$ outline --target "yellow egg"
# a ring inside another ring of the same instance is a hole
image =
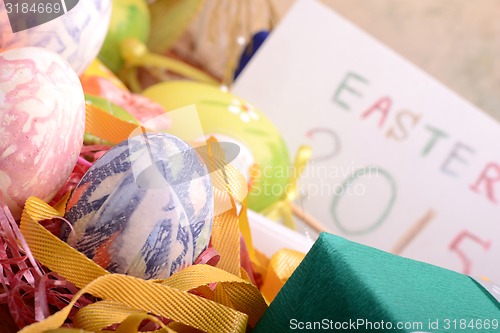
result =
[[[261,211],[283,198],[289,175],[288,170],[290,162],[287,148],[281,135],[276,128],[258,109],[241,99],[216,87],[210,85],[186,81],[176,81],[157,84],[145,90],[143,95],[163,106],[168,112],[194,103],[198,111],[199,119],[205,135],[223,135],[243,144],[243,148],[247,147],[258,167],[258,171],[249,196],[249,207],[257,211]],[[172,119],[172,127],[166,131],[188,141],[199,139],[199,133],[194,133],[190,129],[194,126],[186,121],[181,113],[168,113]]]

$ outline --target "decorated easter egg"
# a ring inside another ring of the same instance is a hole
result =
[[[139,123],[135,117],[134,117],[128,112],[119,106],[113,103],[106,99],[99,97],[85,94],[85,98],[86,104],[95,105],[95,106],[120,119],[130,123],[139,125]]]
[[[196,105],[200,122],[205,135],[224,135],[244,144],[250,150],[253,160],[257,165],[257,170],[248,201],[250,209],[261,211],[283,198],[289,175],[289,156],[283,138],[274,125],[258,110],[245,101],[216,87],[199,83],[184,81],[158,83],[145,90],[143,95],[160,104],[168,111],[192,104]],[[187,123],[181,112],[168,112],[172,119],[172,127],[167,130],[171,134],[178,136],[185,140],[195,140],[200,137],[191,137],[192,132],[188,130],[193,124]]]
[[[106,35],[111,11],[111,0],[80,0],[72,7],[67,8],[63,7],[64,1],[60,3],[43,3],[34,10],[22,12],[22,2],[17,6],[6,8],[5,2],[0,2],[0,49],[7,49],[25,46],[35,46],[47,48],[58,54],[68,61],[78,74],[82,73],[84,70],[97,55]],[[22,21],[29,26],[30,22],[45,14],[41,12],[42,6],[44,11],[50,5],[51,14],[61,15],[42,24],[13,33],[11,27]],[[70,6],[68,1],[67,6]]]
[[[77,160],[82,145],[85,122],[85,105],[83,92],[78,77],[69,64],[56,54],[44,49],[32,47],[25,47],[0,52],[0,187],[10,209],[15,217],[19,218],[26,199],[30,196],[36,196],[46,201],[50,200],[64,183],[70,174]]]
[[[108,100],[103,98],[85,94],[85,103],[88,105],[93,105],[110,114],[121,120],[134,124],[139,125],[139,123],[135,117],[134,117],[128,112],[122,108],[113,103]],[[111,143],[104,140],[98,137],[93,135],[86,132],[84,138],[84,142],[86,145],[99,144],[103,144],[107,145]]]
[[[103,88],[99,81],[100,79],[105,80],[109,82],[119,89],[128,91],[128,90],[124,83],[110,70],[96,57],[86,69],[80,76],[80,79],[85,92],[85,93],[90,94],[96,96],[103,96]]]
[[[102,48],[99,53],[99,59],[110,69],[116,73],[123,67],[124,61],[120,51],[122,43],[128,38],[140,40],[144,44],[149,36],[150,22],[150,15],[146,0],[121,0],[112,2],[112,13],[108,31]]]
[[[91,167],[81,180],[70,197],[66,210],[65,218],[74,226],[74,236],[70,234],[69,226],[61,230],[61,238],[67,241],[78,250],[109,271],[148,279],[153,278],[165,278],[182,268],[193,263],[200,253],[206,249],[210,238],[214,204],[212,185],[206,166],[195,150],[179,138],[163,133],[157,133],[134,136],[112,148]]]
[[[96,58],[87,69],[80,77],[81,83],[86,96],[91,96],[108,101],[108,105],[119,107],[122,110],[126,111],[126,114],[113,107],[104,106],[106,110],[121,119],[128,121],[132,120],[128,115],[132,117],[135,124],[138,121],[142,123],[147,123],[148,128],[159,131],[170,127],[170,121],[162,106],[141,95],[131,93],[119,79],[106,67]],[[102,108],[101,103],[97,106]]]

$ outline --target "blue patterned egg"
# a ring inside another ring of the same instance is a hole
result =
[[[0,49],[10,49],[31,46],[46,48],[58,54],[68,62],[76,73],[80,75],[88,66],[97,55],[105,39],[111,16],[111,0],[84,0],[76,1],[0,1]],[[29,28],[22,31],[15,28],[23,25]],[[46,18],[45,23],[36,26],[32,25],[37,22],[41,23]]]
[[[194,262],[198,255],[207,248],[211,233],[214,204],[212,185],[207,167],[193,148],[179,138],[163,133],[154,133],[135,136],[115,146],[98,160],[83,177],[73,192],[68,202],[65,217],[73,226],[74,232],[67,226],[61,230],[61,238],[109,271],[147,279],[156,278],[165,278]]]

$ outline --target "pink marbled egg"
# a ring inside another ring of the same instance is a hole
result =
[[[47,50],[33,47],[26,47],[0,52],[0,189],[14,217],[19,218],[26,199],[32,195],[47,201],[51,199],[69,176],[76,162],[82,145],[85,122],[85,105],[83,91],[77,75],[67,62],[58,55]]]

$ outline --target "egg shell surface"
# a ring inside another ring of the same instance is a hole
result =
[[[144,44],[148,38],[150,30],[150,15],[148,6],[146,0],[115,0],[112,4],[112,13],[108,31],[101,49],[99,52],[99,59],[111,70],[117,74],[122,68],[124,64],[124,60],[121,53],[121,45],[127,39],[136,39]]]
[[[68,203],[65,218],[74,226],[74,245],[69,228],[63,228],[61,238],[101,266],[112,272],[130,275],[146,279],[167,277],[186,266],[191,265],[201,252],[207,248],[210,238],[213,215],[213,189],[207,167],[195,151],[185,142],[173,136],[162,133],[135,136],[115,146],[102,157],[89,169],[75,189]]]
[[[85,125],[85,103],[83,91],[77,75],[66,61],[56,54],[44,49],[32,47],[26,47],[0,52],[0,188],[14,217],[19,218],[26,199],[30,196],[36,196],[45,201],[50,201],[69,176],[75,165],[82,145]]]
[[[14,33],[13,34],[4,1],[0,1],[0,49],[8,49],[29,46],[33,46],[46,48],[58,54],[68,61],[78,74],[82,73],[97,55],[102,45],[107,32],[111,14],[111,0],[79,0],[75,7],[64,14],[50,21],[32,28]],[[23,6],[21,1],[19,7]]]
[[[170,126],[170,121],[162,106],[140,95],[131,93],[115,75],[96,58],[85,72],[79,77],[86,95],[102,98],[121,108],[133,117],[133,119],[142,123],[147,122],[146,126],[152,130],[160,131]],[[114,114],[122,120],[130,120],[120,117],[119,114]]]
[[[217,87],[207,84],[185,81],[170,81],[154,85],[144,90],[143,95],[163,106],[172,120],[172,126],[165,131],[186,140],[198,140],[200,135],[192,130],[196,128],[184,118],[182,112],[169,112],[194,103],[204,135],[222,135],[243,144],[242,148],[248,148],[254,161],[258,166],[257,176],[254,180],[248,199],[248,204],[251,209],[260,212],[284,198],[290,174],[290,160],[287,147],[280,133],[271,121],[259,110],[246,101]]]

